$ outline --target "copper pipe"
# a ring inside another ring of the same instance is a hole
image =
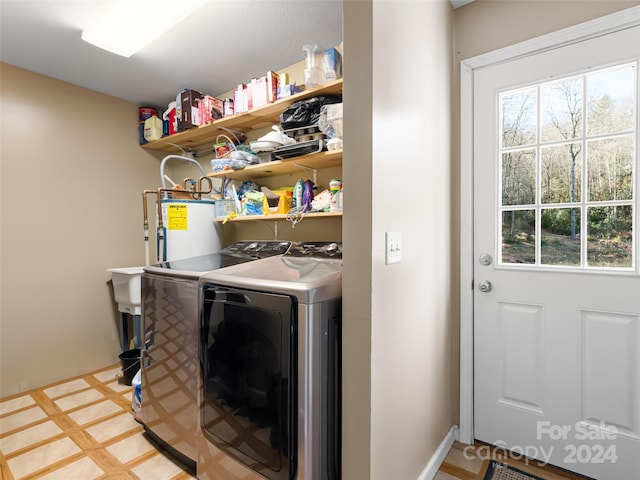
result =
[[[157,232],[158,238],[162,238],[162,244],[164,244],[162,206],[161,201],[165,193],[172,193],[184,195],[188,193],[196,200],[200,200],[202,195],[211,193],[213,189],[211,178],[204,176],[197,181],[197,191],[191,187],[187,188],[188,185],[196,185],[195,180],[188,178],[183,181],[184,188],[159,188],[156,190],[144,190],[142,195],[143,199],[143,222],[145,245],[145,259],[146,265],[149,265],[149,228],[147,195],[155,193],[157,197]],[[208,183],[208,190],[203,190],[202,183],[205,179]],[[157,257],[160,261],[160,252],[157,252]]]
[[[142,194],[143,204],[143,224],[144,234],[145,256],[145,265],[149,265],[149,230],[147,198],[146,195],[150,193],[155,193],[155,190],[144,190]]]

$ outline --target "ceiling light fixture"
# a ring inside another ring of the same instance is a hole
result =
[[[81,36],[82,40],[121,56],[129,57],[152,42],[207,2],[209,0],[182,0],[178,2],[174,0],[118,0],[109,2],[113,4],[108,12],[93,26],[83,31]]]

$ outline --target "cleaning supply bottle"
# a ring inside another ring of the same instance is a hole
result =
[[[304,45],[303,50],[305,54],[305,68],[304,72],[305,84],[306,88],[311,88],[319,86],[325,83],[324,60],[324,50],[317,43],[312,45]]]
[[[303,205],[304,185],[303,180],[299,178],[296,183],[294,188],[293,201],[293,207],[300,207]]]

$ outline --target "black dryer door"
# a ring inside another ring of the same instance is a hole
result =
[[[204,303],[201,330],[201,345],[203,385],[201,424],[205,437],[246,465],[270,479],[279,480],[289,479],[295,470],[296,448],[296,409],[295,404],[296,380],[295,353],[296,339],[295,302],[290,296],[215,286],[205,286],[203,292]]]

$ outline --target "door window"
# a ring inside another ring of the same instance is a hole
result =
[[[597,269],[632,270],[636,269],[634,220],[637,130],[637,63],[628,63],[502,92],[498,96],[500,119],[498,147],[500,189],[498,212],[502,227],[499,232],[499,264],[505,266],[530,266],[592,270]]]

